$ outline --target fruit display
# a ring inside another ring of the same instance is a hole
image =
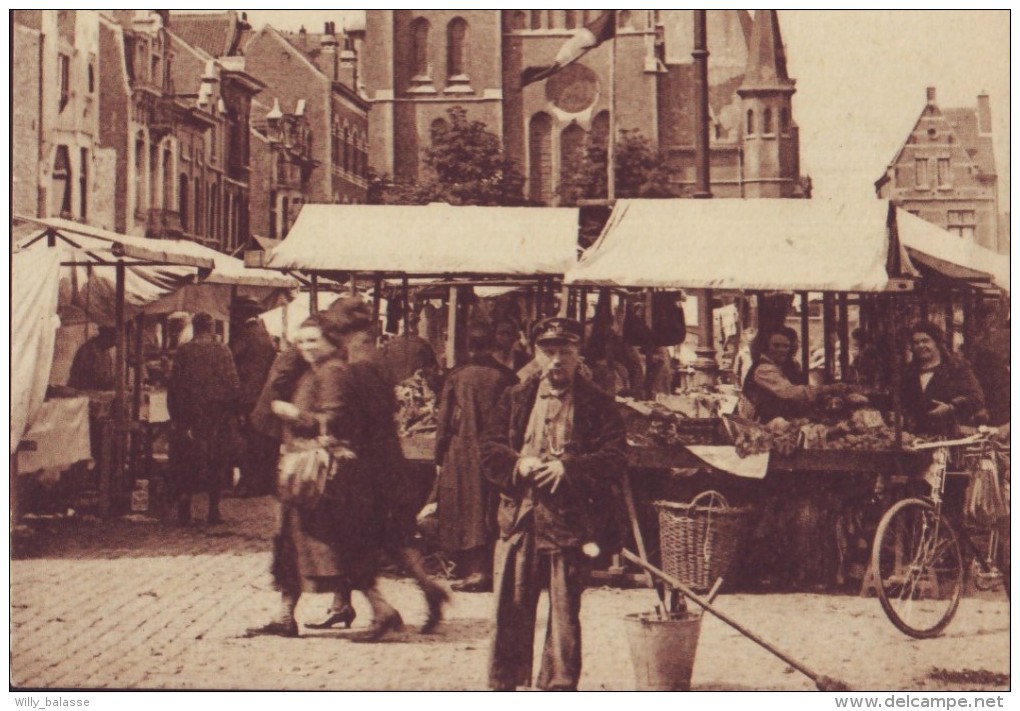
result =
[[[438,426],[437,411],[437,398],[420,371],[397,385],[395,391],[398,404],[398,411],[396,418],[400,436],[435,434]]]

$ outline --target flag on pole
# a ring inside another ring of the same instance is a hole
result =
[[[521,87],[532,83],[546,79],[565,67],[581,58],[586,53],[606,41],[615,37],[616,27],[615,11],[608,10],[582,28],[576,31],[574,35],[564,43],[557,54],[553,64],[544,66],[528,67],[521,72]]]

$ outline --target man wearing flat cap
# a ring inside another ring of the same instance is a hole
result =
[[[496,691],[531,685],[533,643],[538,597],[542,588],[548,586],[550,603],[548,627],[537,683],[542,690],[576,690],[581,670],[580,603],[592,559],[599,553],[594,543],[602,513],[596,501],[604,501],[612,481],[627,467],[625,426],[612,398],[578,373],[582,327],[576,320],[550,317],[537,323],[532,333],[540,371],[524,382],[506,390],[489,418],[482,447],[482,470],[501,495],[498,514],[500,537],[495,550],[494,587],[497,597],[496,627],[489,670],[489,686]]]

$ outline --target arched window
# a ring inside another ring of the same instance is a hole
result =
[[[415,76],[429,76],[429,64],[428,57],[430,24],[425,18],[417,18],[412,23],[411,29],[412,39],[412,51],[413,71]]]
[[[515,30],[526,30],[528,27],[528,17],[526,12],[522,11],[518,11],[513,14],[512,28]]]
[[[342,165],[345,172],[350,172],[351,137],[351,133],[349,128],[345,126],[343,130],[343,135],[342,139],[343,145],[343,161]]]
[[[529,124],[529,195],[534,200],[542,202],[548,202],[552,196],[552,121],[549,115],[539,112],[532,117]]]
[[[542,29],[543,25],[543,11],[539,10],[530,10],[530,25],[532,30]]]
[[[194,233],[200,236],[204,236],[204,197],[200,179],[195,177],[194,184]]]
[[[564,25],[567,30],[572,30],[577,28],[578,14],[577,10],[564,10]]]
[[[209,208],[210,215],[209,226],[209,231],[210,237],[217,238],[221,235],[221,227],[219,203],[219,192],[218,185],[213,184],[210,189],[210,201]]]
[[[753,109],[748,109],[746,116],[746,133],[749,135],[753,135],[755,131],[754,113]]]
[[[780,131],[784,134],[788,133],[790,128],[789,113],[788,109],[784,107],[780,109]]]
[[[445,133],[449,128],[449,124],[447,120],[442,118],[437,118],[431,122],[430,129],[430,140],[434,143],[438,137]]]
[[[447,28],[447,77],[454,77],[466,74],[465,63],[467,36],[468,27],[466,21],[458,17],[450,21]]]
[[[562,131],[560,139],[560,182],[565,183],[569,180],[570,176],[579,169],[584,148],[585,132],[578,124],[572,123]]]
[[[144,210],[146,205],[145,182],[146,176],[145,162],[146,152],[146,143],[144,133],[140,131],[136,136],[135,145],[135,208],[136,212],[140,212]]]
[[[170,148],[168,147],[164,149],[162,162],[163,178],[163,205],[169,210],[173,204],[173,181],[172,154]]]
[[[603,110],[594,117],[592,124],[592,142],[604,149],[608,144],[609,132],[610,128],[609,113],[608,111]]]
[[[555,29],[558,23],[556,15],[558,11],[554,10],[548,10],[547,12],[546,25],[548,29]]]
[[[765,134],[770,134],[774,133],[773,124],[773,115],[771,109],[766,108],[763,113],[763,123],[762,132]]]
[[[189,177],[185,174],[181,174],[179,178],[179,211],[181,226],[186,233],[189,228]]]

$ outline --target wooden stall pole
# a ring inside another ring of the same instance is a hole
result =
[[[409,282],[408,278],[405,274],[401,279],[401,310],[402,332],[406,335],[410,335],[410,323],[409,319],[410,311],[409,302],[410,298],[409,291]]]
[[[832,338],[835,315],[835,294],[826,291],[823,295],[823,338],[824,360],[824,382],[829,383],[833,382],[835,357]],[[809,373],[809,364],[804,367]]]
[[[310,284],[309,301],[310,315],[315,315],[318,311],[318,275],[313,273],[311,276]]]
[[[801,360],[805,375],[808,371],[810,355],[810,301],[808,292],[800,292],[801,310]]]
[[[848,379],[850,359],[849,349],[849,319],[848,296],[845,292],[838,295],[838,307],[839,317],[838,330],[840,349],[839,357],[840,379],[844,381]]]
[[[713,294],[712,290],[707,289],[699,292],[698,298],[699,324],[701,335],[696,351],[697,359],[693,364],[694,372],[694,383],[696,387],[701,385],[716,386],[719,372],[714,343],[714,315],[712,306]]]
[[[459,307],[459,288],[455,286],[449,286],[447,338],[445,345],[445,353],[446,367],[448,370],[453,368],[457,365],[456,360],[457,324]]]
[[[125,318],[126,286],[126,268],[123,261],[118,261],[115,266],[115,321],[116,335],[114,365],[115,377],[114,423],[113,428],[114,433],[113,454],[109,470],[100,473],[100,508],[102,516],[107,516],[111,511],[114,492],[120,485],[123,477],[127,445],[126,370],[126,323]]]
[[[946,347],[950,352],[954,351],[954,344],[956,328],[955,327],[955,314],[953,296],[952,290],[947,290],[945,300],[945,321]]]
[[[586,333],[588,305],[588,287],[582,287],[579,292],[579,306],[578,319],[581,325],[582,333]]]
[[[138,421],[141,415],[142,399],[142,390],[144,370],[143,335],[145,322],[144,314],[139,314],[134,321],[134,353],[133,362],[135,367],[132,397],[132,406],[131,417],[132,421]]]
[[[380,319],[381,305],[381,301],[382,279],[380,275],[376,275],[374,279],[373,288],[373,324],[377,327]]]
[[[903,430],[903,417],[901,397],[901,388],[903,373],[903,355],[901,343],[898,304],[894,296],[887,296],[883,305],[887,307],[887,311],[890,315],[891,329],[892,333],[890,339],[893,345],[893,357],[892,390],[894,414],[895,448],[898,452],[902,450]],[[895,460],[896,471],[897,475],[902,475],[902,466],[901,457],[897,456]]]

